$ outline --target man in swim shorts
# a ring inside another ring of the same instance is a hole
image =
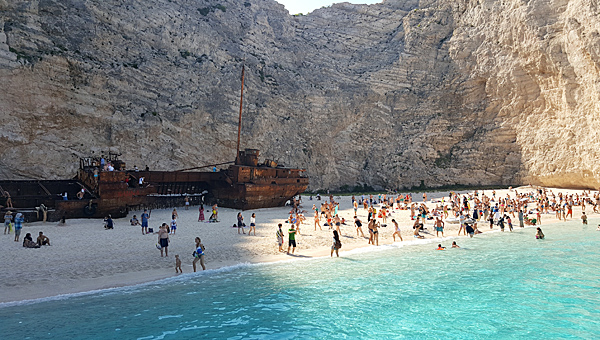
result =
[[[293,247],[292,250],[292,255],[294,252],[296,247],[296,243],[295,239],[296,231],[294,228],[294,226],[292,223],[291,227],[288,232],[289,236],[289,242],[287,254],[290,254],[290,248]]]
[[[142,215],[141,216],[141,222],[142,234],[147,234],[148,230],[148,221],[150,217],[150,215],[145,208],[144,211]]]
[[[444,237],[444,221],[441,220],[440,217],[436,217],[435,225],[436,233],[436,237],[438,237],[440,232],[442,233],[442,237]]]

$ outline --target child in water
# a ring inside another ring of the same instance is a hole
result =
[[[446,248],[447,247],[442,247],[442,245],[440,244],[438,244],[438,248],[435,250],[445,250]]]
[[[536,239],[544,239],[545,236],[542,231],[540,227],[537,227],[536,235]]]

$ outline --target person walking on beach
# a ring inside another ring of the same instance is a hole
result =
[[[198,222],[203,222],[205,219],[204,212],[204,208],[203,203],[200,203],[199,209],[199,213]]]
[[[176,208],[174,208],[172,212],[172,220],[176,220],[178,218],[178,214]]]
[[[168,258],[168,252],[169,234],[167,230],[167,226],[164,222],[159,229],[158,233],[158,242],[160,246],[161,256],[162,258],[163,256],[163,249],[165,254]]]
[[[294,226],[292,223],[291,227],[288,232],[289,236],[289,242],[287,254],[289,255],[290,253],[290,248],[293,247],[291,250],[293,255],[296,247],[296,239],[295,241],[296,229],[295,231]]]
[[[362,230],[362,222],[356,217],[358,216],[354,216],[354,223],[356,228],[357,234],[357,238],[359,235],[359,231],[363,238],[365,237],[365,236]]]
[[[206,268],[204,258],[204,254],[205,248],[203,244],[201,243],[201,239],[197,236],[195,239],[195,250],[193,253],[194,258],[193,263],[193,269],[195,273],[196,271],[196,264],[199,260],[202,267],[204,271]]]
[[[284,240],[284,235],[282,229],[282,225],[280,222],[278,225],[278,230],[276,231],[276,235],[279,248],[279,252],[283,252],[283,248],[282,248]]]
[[[142,215],[141,216],[141,223],[142,233],[143,235],[148,233],[148,221],[150,217],[150,216],[151,211],[149,214],[145,208],[144,211]]]
[[[396,235],[400,238],[400,241],[403,241],[402,237],[400,233],[400,229],[398,223],[394,220],[396,219],[392,219],[392,223],[394,224],[395,230],[393,234],[393,239],[395,243],[395,239]]]
[[[339,257],[339,250],[342,246],[341,243],[337,230],[334,230],[333,233],[333,243],[331,249],[331,257],[333,256],[334,250],[335,252],[337,257]]]
[[[251,232],[254,231],[254,236],[256,236],[256,230],[255,225],[256,227],[255,220],[256,218],[255,213],[252,213],[250,221],[250,226],[248,235],[250,235]]]

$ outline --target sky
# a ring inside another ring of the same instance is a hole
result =
[[[306,14],[324,6],[329,6],[334,3],[347,2],[357,4],[369,4],[380,3],[384,0],[337,0],[333,1],[329,0],[275,0],[284,5],[291,15],[301,13]]]

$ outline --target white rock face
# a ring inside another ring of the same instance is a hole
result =
[[[549,1],[435,0],[427,1],[389,0],[375,6],[340,4],[298,17],[290,16],[282,5],[270,0],[143,0],[37,0],[0,1],[0,158],[0,178],[61,178],[73,176],[80,156],[118,151],[129,165],[163,170],[178,169],[233,160],[235,153],[241,65],[247,65],[242,146],[260,149],[262,155],[290,166],[307,167],[312,189],[362,185],[392,188],[424,186],[536,184],[598,188],[600,181],[596,159],[600,108],[600,9],[596,0]]]

